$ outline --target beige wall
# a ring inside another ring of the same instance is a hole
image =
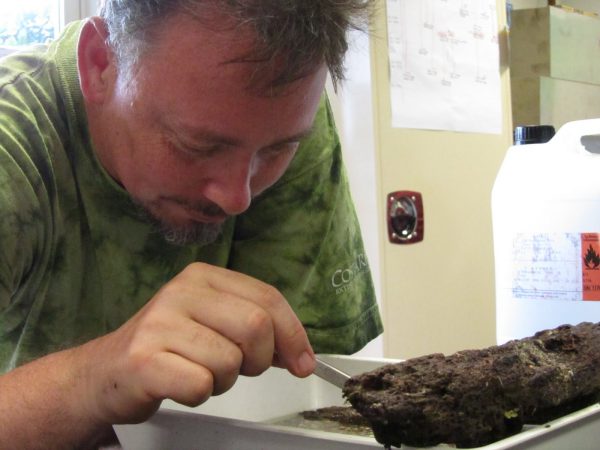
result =
[[[504,66],[502,70],[503,133],[499,135],[446,132],[391,128],[385,10],[386,3],[382,0],[372,48],[376,147],[378,179],[378,198],[381,240],[384,318],[385,325],[384,350],[386,357],[403,358],[438,352],[449,353],[463,349],[487,346],[495,343],[495,304],[490,196],[492,186],[505,152],[512,142],[508,68]],[[404,246],[389,244],[383,218],[386,193],[402,189],[416,190],[423,194],[425,217],[425,240],[421,243]],[[504,25],[504,1],[498,1],[498,12]]]

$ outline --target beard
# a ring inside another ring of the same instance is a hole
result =
[[[159,233],[167,243],[179,246],[185,246],[194,244],[203,246],[215,242],[221,234],[223,227],[223,222],[213,223],[192,222],[182,225],[177,225],[169,223],[152,212],[150,206],[144,204],[138,201],[134,201],[137,209],[137,213],[140,218],[151,225],[157,233]],[[175,202],[202,213],[207,216],[215,216],[224,214],[218,206],[213,204],[209,205],[200,205],[188,206],[183,200],[173,199]]]

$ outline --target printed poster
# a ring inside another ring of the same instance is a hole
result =
[[[495,0],[454,1],[450,0],[387,0],[387,14],[392,121],[392,127],[500,134],[502,129],[502,113],[498,35],[498,26]]]

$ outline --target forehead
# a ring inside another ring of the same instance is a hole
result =
[[[246,24],[237,23],[232,17],[218,12],[212,12],[201,19],[187,14],[177,14],[168,18],[153,35],[152,44],[142,56],[135,71],[136,78],[147,81],[154,81],[155,87],[161,90],[175,88],[179,86],[192,92],[212,90],[230,94],[240,94],[242,90],[247,95],[272,97],[289,95],[299,88],[305,89],[307,84],[302,82],[302,78],[311,78],[324,71],[325,64],[317,65],[309,72],[295,81],[276,86],[272,82],[282,69],[283,60],[277,58],[267,61],[252,59],[256,52],[256,34],[253,28]]]
[[[302,67],[295,67],[290,70],[289,63],[292,54],[277,47],[276,43],[267,44],[260,39],[252,25],[247,22],[242,22],[227,14],[217,10],[216,7],[204,6],[198,14],[177,13],[171,16],[159,25],[152,33],[152,44],[149,52],[143,56],[144,63],[149,63],[168,60],[172,64],[179,66],[199,62],[205,72],[216,71],[229,72],[234,71],[245,72],[242,76],[245,87],[263,95],[277,95],[286,91],[287,85],[299,79],[318,71],[322,67],[321,61],[312,61],[308,58]]]
[[[262,84],[263,89],[249,89],[252,78],[265,76],[265,66],[260,63],[238,61],[254,49],[254,35],[252,29],[233,25],[228,18],[207,25],[187,15],[179,15],[170,19],[155,37],[155,43],[143,56],[137,68],[134,79],[136,94],[134,100],[139,108],[162,123],[172,123],[185,124],[185,128],[199,128],[261,144],[290,136],[310,128],[324,84],[326,70],[324,65],[307,76],[274,91],[269,84]]]
[[[250,27],[235,22],[228,16],[221,14],[214,13],[210,16],[199,19],[194,16],[180,13],[171,16],[152,33],[152,42],[142,62],[151,64],[162,61],[166,58],[170,60],[178,59],[177,64],[191,64],[199,60],[206,71],[236,61],[253,52],[256,47],[256,35]]]

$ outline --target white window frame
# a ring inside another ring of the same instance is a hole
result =
[[[59,24],[61,31],[65,25],[73,21],[88,17],[97,13],[99,0],[60,0],[60,24]]]

